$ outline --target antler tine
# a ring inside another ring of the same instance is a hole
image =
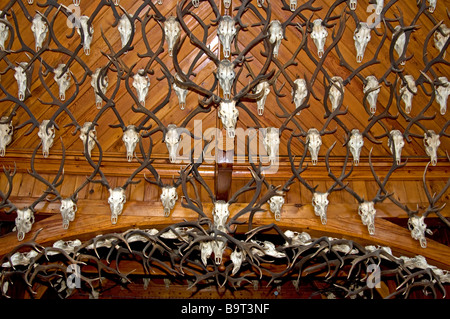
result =
[[[88,151],[88,139],[90,138],[89,134],[93,124],[92,123],[86,135],[87,136],[87,140],[85,144],[85,148],[84,153],[86,158],[89,163],[94,169],[94,170],[90,177],[88,177],[89,182],[100,183],[105,186],[109,189],[110,187],[109,183],[105,176],[101,170],[100,167],[100,162],[101,164],[103,154],[102,149],[100,144],[95,137],[93,139],[97,146],[99,151],[99,159],[97,164],[94,163]],[[101,179],[99,180],[93,180],[93,179],[97,173],[100,175]]]
[[[336,190],[341,190],[348,186],[348,182],[346,185],[343,185],[343,180],[350,176],[354,168],[353,163],[348,173],[346,174],[345,172],[347,165],[349,157],[349,150],[347,147],[346,155],[340,176],[338,178],[332,173],[331,168],[329,164],[329,155],[337,142],[336,140],[328,150],[326,154],[325,161],[326,167],[328,172],[328,176],[332,177],[335,182],[329,189],[328,187],[327,193],[331,194],[330,193]],[[339,184],[341,187],[337,189],[336,188]]]
[[[7,215],[8,214],[16,210],[17,208],[9,199],[9,197],[12,191],[13,186],[12,182],[17,170],[16,163],[14,163],[14,170],[12,174],[11,173],[11,169],[7,168],[3,165],[3,170],[8,182],[9,187],[8,188],[8,192],[7,190],[6,194],[1,191],[0,192],[1,201],[0,202],[0,210],[5,207],[9,207],[9,210],[6,211]]]

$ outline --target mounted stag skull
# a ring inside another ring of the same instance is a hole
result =
[[[27,233],[30,232],[35,220],[33,210],[28,207],[23,209],[18,209],[16,210],[17,216],[15,219],[15,226],[12,231],[17,231],[17,240],[22,241]]]
[[[356,59],[357,62],[360,63],[362,62],[367,45],[371,38],[371,34],[370,36],[371,29],[368,25],[368,24],[364,22],[360,22],[357,28],[355,29],[353,37],[357,54]]]
[[[394,48],[400,58],[405,49],[406,41],[406,36],[404,32],[404,31],[401,30],[401,26],[397,25],[394,29],[393,36],[393,38],[398,35],[397,39],[394,45]],[[406,61],[402,61],[400,65],[404,65]]]
[[[44,158],[47,158],[49,154],[50,149],[53,145],[55,134],[55,129],[54,125],[48,126],[48,125],[50,121],[48,120],[43,120],[39,127],[38,136],[41,139],[42,143],[42,149]]]
[[[359,164],[360,154],[362,148],[364,144],[364,141],[363,136],[358,129],[353,129],[350,134],[350,140],[349,138],[348,146],[353,157],[353,161],[356,167]]]
[[[440,77],[438,78],[439,84],[435,85],[435,98],[438,103],[439,103],[440,107],[440,112],[443,116],[446,112],[447,108],[447,103],[448,97],[450,93],[450,83],[446,77]]]
[[[257,107],[258,115],[263,115],[266,101],[268,94],[269,96],[270,90],[270,84],[266,81],[262,81],[256,86],[255,90],[255,94],[260,94],[258,93],[264,92],[260,98],[256,101],[257,103]]]
[[[234,18],[228,15],[223,15],[225,16],[220,17],[217,33],[219,38],[219,40],[223,47],[223,54],[225,58],[229,58],[231,53],[231,44],[237,32],[235,25],[236,22]]]
[[[233,264],[233,268],[231,274],[231,275],[235,275],[239,270],[245,258],[245,256],[244,252],[237,247],[236,247],[234,251],[230,254],[230,258]]]
[[[137,73],[133,76],[133,86],[136,90],[138,99],[142,106],[145,106],[145,101],[150,85],[150,79],[146,73],[145,75],[145,70],[143,69],[139,69]]]
[[[181,34],[181,28],[180,24],[176,18],[175,16],[169,16],[164,23],[164,27],[165,39],[166,40],[168,44],[168,48],[169,56],[173,56],[173,50]]]
[[[164,210],[164,216],[169,218],[171,210],[175,207],[176,201],[178,200],[178,196],[176,187],[172,186],[166,186],[162,187],[162,192],[160,196],[160,199],[162,203]]]
[[[282,207],[285,202],[284,196],[280,195],[274,195],[276,196],[272,196],[268,201],[269,206],[270,210],[274,215],[276,221],[280,221],[281,219],[281,215]]]
[[[269,30],[268,28],[269,38],[269,42],[274,45],[273,51],[273,55],[275,58],[278,57],[279,49],[282,41],[284,37],[284,33],[282,25],[280,21],[278,20],[272,20],[269,24]]]
[[[404,146],[404,142],[403,135],[399,130],[391,130],[389,134],[388,145],[392,153],[397,164],[398,166],[401,162],[401,153]]]
[[[15,72],[14,76],[18,86],[18,97],[20,101],[24,101],[25,97],[26,97],[26,93],[30,91],[29,89],[31,77],[31,75],[28,71],[24,71],[28,68],[28,63],[26,62],[21,62],[14,68]]]
[[[63,198],[65,199],[61,199],[60,210],[63,222],[63,227],[64,229],[68,229],[69,225],[70,222],[74,221],[76,212],[77,212],[77,206],[75,202],[74,202],[72,198]]]
[[[412,75],[405,75],[405,77],[406,83],[403,83],[403,84],[400,88],[399,92],[401,96],[401,98],[405,105],[405,112],[406,114],[410,114],[412,108],[412,104],[413,96],[418,93],[417,92],[417,88],[415,82],[415,81]]]
[[[328,197],[329,193],[327,192],[321,193],[323,192],[314,192],[313,195],[312,199],[312,203],[314,210],[315,215],[321,218],[321,222],[324,226],[327,222],[327,209],[329,202]]]
[[[233,83],[235,79],[234,64],[229,61],[230,60],[225,59],[220,61],[218,65],[217,70],[216,76],[219,82],[219,84],[223,92],[224,99],[231,99],[231,90]]]
[[[130,17],[129,17],[124,13],[119,20],[118,27],[118,29],[120,36],[122,47],[123,48],[125,47],[130,40],[133,28],[132,24],[130,21]]]
[[[278,161],[279,145],[280,143],[279,128],[269,127],[267,128],[262,128],[261,130],[263,137],[263,145],[269,158],[270,163],[273,164]]]
[[[79,17],[79,23],[76,28],[77,28],[77,33],[81,36],[80,26],[83,33],[83,37],[82,39],[84,52],[86,56],[90,55],[90,48],[93,37],[94,28],[91,24],[88,29],[88,26],[89,16],[83,16]]]
[[[324,51],[324,47],[328,33],[327,29],[326,28],[322,23],[322,19],[317,19],[313,21],[313,26],[311,34],[311,37],[317,49],[317,53],[319,58],[322,58]]]
[[[218,201],[214,201],[214,207],[212,213],[214,223],[214,227],[218,230],[224,232],[226,232],[226,228],[225,226],[228,218],[230,214],[229,209],[229,204],[226,202],[222,200],[216,200]]]
[[[11,143],[13,134],[13,130],[12,119],[8,124],[7,121],[8,117],[5,116],[0,118],[0,157],[5,157],[6,147],[7,146]]]
[[[111,214],[111,222],[112,224],[116,224],[118,219],[118,216],[122,214],[124,204],[126,203],[126,198],[125,189],[121,187],[117,187],[113,189],[109,188],[108,189],[108,190],[110,194],[108,198],[108,202],[110,206]]]
[[[413,215],[409,217],[408,222],[408,229],[410,230],[412,239],[419,240],[419,241],[422,248],[426,248],[427,246],[427,241],[425,235],[425,233],[431,235],[434,233],[429,229],[427,229],[427,225],[426,225],[424,220],[424,216],[421,216]]]
[[[429,4],[428,10],[431,14],[432,13],[434,12],[436,8],[437,0],[427,0],[427,1]]]
[[[186,98],[188,91],[186,88],[181,86],[176,83],[176,81],[173,81],[172,87],[174,90],[178,99],[181,111],[182,109],[183,111],[186,105]],[[181,79],[178,74],[175,74],[174,78],[179,81],[181,82]]]
[[[432,166],[436,166],[437,162],[437,150],[440,144],[440,136],[437,134],[432,130],[428,130],[424,135],[423,143],[424,143],[426,153],[430,158]]]
[[[311,161],[313,165],[316,165],[318,161],[318,156],[322,142],[321,136],[319,131],[315,128],[310,128],[307,133],[306,137],[306,141],[308,149],[311,155]]]
[[[375,223],[374,223],[376,212],[373,201],[365,201],[361,203],[360,203],[358,207],[358,214],[360,215],[363,225],[367,226],[369,234],[374,236],[375,232]]]
[[[9,29],[8,25],[3,22],[1,21],[3,21],[7,22],[8,20],[6,14],[5,14],[3,18],[0,19],[0,48],[1,50],[5,50],[5,43],[9,36]],[[0,10],[0,16],[4,12]]]
[[[177,158],[177,152],[180,141],[181,133],[180,129],[174,124],[170,124],[167,126],[167,130],[164,137],[164,141],[167,147],[169,154],[169,159],[171,163],[175,163],[175,162]]]
[[[131,162],[133,158],[135,149],[138,142],[139,142],[140,136],[134,125],[128,125],[126,129],[125,129],[123,133],[122,140],[124,143],[126,148],[127,156],[127,162]]]
[[[366,82],[363,89],[363,92],[366,96],[366,98],[369,104],[369,109],[371,114],[375,114],[378,95],[380,91],[380,86],[378,80],[375,76],[371,75],[370,75],[365,78]]]
[[[297,7],[297,2],[299,1],[295,0],[290,0],[290,9],[293,13],[295,11]]]
[[[48,30],[48,26],[46,22],[40,13],[36,13],[32,21],[32,24],[31,29],[33,33],[35,41],[35,47],[36,51],[39,51],[42,47],[43,42],[47,34]]]
[[[331,79],[330,87],[329,92],[329,99],[332,105],[332,111],[336,110],[342,103],[343,99],[343,95],[345,90],[343,82],[343,79],[339,76],[333,76]]]
[[[95,100],[97,108],[98,109],[100,109],[103,101],[101,95],[98,93],[100,92],[104,95],[108,86],[109,82],[109,80],[108,76],[104,76],[100,78],[99,77],[101,70],[101,68],[97,68],[95,72],[92,74],[91,85],[93,87],[95,96]]]
[[[80,134],[79,138],[82,140],[83,144],[83,154],[87,143],[87,147],[88,155],[91,156],[91,152],[95,146],[96,143],[97,133],[94,125],[90,131],[90,127],[94,124],[91,122],[85,122],[80,130]],[[88,136],[88,132],[89,130],[89,134]]]
[[[355,11],[357,6],[357,0],[349,0],[349,6],[352,11]]]
[[[433,37],[435,46],[439,51],[440,52],[443,50],[446,43],[450,36],[450,28],[448,28],[443,22],[434,33]],[[444,51],[443,57],[445,58],[445,53]]]
[[[234,138],[235,136],[235,129],[239,112],[235,106],[236,102],[235,100],[221,100],[220,103],[219,107],[218,116],[221,120],[224,128],[226,129],[227,133],[230,138]]]
[[[66,70],[66,72],[62,73],[64,68],[67,65],[63,64],[59,64],[53,71],[55,75],[54,74],[54,79],[57,84],[59,88],[59,97],[61,101],[65,101],[65,93],[66,91],[69,87],[71,83],[71,77],[69,69]]]
[[[308,90],[307,85],[305,80],[301,78],[297,78],[294,82],[294,86],[291,91],[292,98],[296,108],[297,109],[302,105],[304,101],[308,94]],[[301,111],[301,110],[297,112],[297,115],[300,115]]]

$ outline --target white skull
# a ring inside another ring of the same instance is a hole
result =
[[[117,187],[113,189],[109,188],[108,188],[110,195],[108,198],[108,202],[110,206],[111,214],[111,220],[112,224],[116,224],[117,223],[118,217],[122,212],[123,211],[123,207],[126,201],[126,196],[125,191],[126,190],[121,187]]]
[[[18,231],[17,232],[17,237],[20,242],[24,239],[26,233],[30,232],[35,220],[33,212],[30,208],[25,208],[23,209],[17,209],[17,216],[15,219],[15,225],[14,230]]]
[[[109,82],[109,77],[105,76],[99,79],[98,78],[100,74],[101,68],[97,68],[95,72],[92,74],[91,85],[93,87],[95,95],[95,99],[97,108],[100,109],[102,104],[102,98],[99,93],[100,92],[104,95],[108,86]],[[98,82],[99,86],[97,84]]]
[[[268,241],[260,242],[262,241],[254,240],[249,240],[253,243],[256,244],[260,247],[260,249],[256,248],[252,248],[251,252],[252,251],[254,255],[262,256],[266,255],[277,258],[281,258],[286,257],[286,254],[282,252],[278,251],[277,251],[275,246],[272,242]]]
[[[49,124],[49,120],[43,120],[39,127],[38,136],[41,140],[42,142],[42,146],[43,154],[44,158],[47,158],[49,154],[49,150],[53,145],[55,134],[55,130],[54,125],[51,125],[47,130],[47,125]]]
[[[223,91],[223,95],[225,99],[230,99],[231,97],[231,90],[235,77],[234,66],[229,60],[225,59],[220,61],[217,70],[216,76],[219,81],[219,84]]]
[[[375,226],[374,222],[375,218],[376,210],[374,206],[374,202],[372,201],[365,201],[359,205],[358,209],[358,213],[361,217],[362,223],[368,227],[368,231],[370,235],[374,235],[375,233]]]
[[[89,129],[92,124],[92,122],[85,122],[83,126],[80,130],[80,136],[79,136],[83,143],[83,153],[84,153],[86,142],[89,143],[87,147],[89,156],[91,156],[91,152],[95,146],[96,142],[95,141],[97,137],[97,133],[94,125],[91,130],[89,132],[89,138],[87,135]]]
[[[195,8],[199,7],[200,0],[192,0],[192,3]]]
[[[224,127],[227,131],[227,133],[230,138],[234,138],[235,134],[235,128],[239,114],[239,112],[235,106],[235,102],[234,100],[230,100],[226,101],[222,100],[220,103],[219,107],[218,116],[221,120]]]
[[[223,240],[218,240],[216,241],[212,241],[211,245],[212,245],[213,250],[214,254],[214,257],[216,265],[220,265],[222,262],[223,254],[226,247],[225,242],[221,241]]]
[[[123,49],[129,41],[132,33],[133,27],[128,16],[124,13],[119,20],[118,27],[118,29],[120,36],[122,47]]]
[[[365,50],[371,38],[370,31],[371,33],[371,29],[366,22],[360,22],[358,27],[355,29],[353,37],[357,54],[357,55],[356,59],[358,63],[361,63],[363,59]]]
[[[8,123],[0,124],[0,157],[4,157],[5,155],[6,150],[6,146],[10,144],[12,140],[13,133],[13,129],[12,120]],[[1,121],[6,121],[8,117],[1,117]]]
[[[275,219],[276,221],[280,221],[281,219],[281,213],[282,207],[285,201],[284,197],[280,195],[275,195],[270,198],[268,202],[269,203],[270,211],[275,214]]]
[[[296,9],[297,7],[297,0],[290,0],[290,9],[293,13]]]
[[[223,47],[223,53],[225,58],[229,58],[230,57],[231,49],[231,44],[236,34],[237,30],[235,26],[235,21],[232,17],[228,15],[225,15],[220,18],[218,26],[217,35],[218,33],[219,40]]]
[[[424,221],[424,216],[419,216],[413,215],[409,217],[408,222],[408,228],[411,232],[411,237],[416,240],[419,240],[420,244],[422,248],[426,248],[427,246],[427,241],[425,236],[425,232],[430,235],[432,235],[433,234],[431,230],[426,228],[428,227],[427,226]]]
[[[230,214],[229,209],[229,204],[223,200],[219,200],[214,202],[214,206],[212,214],[215,228],[220,231],[225,232],[226,232],[226,228],[225,225],[228,218]]]
[[[27,74],[25,70],[27,68],[28,64],[27,62],[21,62],[14,68],[15,72],[14,77],[15,77],[18,87],[18,97],[20,101],[24,101],[26,92],[28,89],[28,85],[31,83],[28,83],[27,78]]]
[[[405,33],[401,30],[401,26],[398,25],[394,28],[393,39],[400,31],[401,33],[398,37],[394,45],[394,48],[400,58],[405,48],[406,37]],[[400,65],[404,65],[406,61],[402,61]]]
[[[442,51],[445,45],[445,44],[450,36],[450,28],[448,28],[445,24],[441,24],[438,29],[434,32],[434,42],[435,46],[439,51],[440,52]],[[444,59],[445,57],[445,52],[443,55]]]
[[[126,129],[123,133],[122,140],[124,143],[126,148],[127,156],[127,161],[131,163],[134,153],[134,151],[138,142],[140,138],[140,134],[136,131],[136,127],[133,125],[128,125]]]
[[[164,210],[164,216],[169,218],[170,212],[174,207],[178,198],[178,196],[176,188],[172,186],[164,186],[166,187],[162,187],[162,192],[160,196],[160,200],[161,200]]]
[[[345,90],[343,83],[343,79],[339,76],[333,76],[331,79],[330,87],[329,92],[329,100],[331,101],[332,107],[332,111],[336,110],[342,102],[343,98],[343,94]]]
[[[398,130],[391,130],[390,133],[390,137],[388,140],[388,146],[390,149],[392,154],[393,154],[397,164],[398,166],[401,162],[401,156],[402,148],[404,147],[404,143],[403,134]],[[394,151],[394,146],[395,148],[395,154]]]
[[[231,0],[223,0],[224,7],[227,9],[229,8],[231,4]]]
[[[172,87],[174,90],[177,96],[181,110],[184,110],[186,103],[186,98],[188,91],[188,90],[183,87],[179,86],[174,80]],[[181,81],[181,79],[178,74],[174,74],[176,75],[174,77],[179,81]]]
[[[37,12],[32,21],[32,24],[31,29],[33,33],[35,41],[35,45],[36,51],[40,50],[42,47],[42,45],[48,31],[48,26],[46,22],[43,18],[39,13],[38,14]]]
[[[63,222],[63,227],[64,229],[68,229],[69,225],[70,222],[74,220],[76,211],[77,211],[77,206],[75,202],[70,198],[66,198],[61,200],[60,208],[60,212],[62,216]]]
[[[430,13],[433,13],[434,12],[436,8],[437,0],[427,0],[428,4],[429,2],[429,7],[428,9]]]
[[[448,97],[450,93],[450,83],[446,77],[439,77],[438,79],[442,84],[435,86],[435,97],[440,106],[440,112],[443,116],[446,112],[447,108],[447,103]]]
[[[269,41],[271,44],[275,44],[274,48],[273,49],[273,56],[276,58],[278,55],[280,46],[282,41],[284,37],[283,30],[281,23],[279,20],[272,20],[269,24],[269,31],[268,29],[269,35]]]
[[[375,13],[378,15],[380,15],[383,9],[384,5],[384,0],[376,0],[376,8]]]
[[[239,270],[241,266],[245,256],[243,251],[239,250],[236,246],[236,249],[230,254],[230,258],[233,264],[233,268],[231,274],[231,275],[235,275]]]
[[[272,164],[276,162],[278,159],[279,148],[280,140],[279,131],[277,128],[271,127],[267,127],[269,128],[264,128],[262,129],[263,137],[263,145],[268,155],[269,159]]]
[[[259,94],[260,92],[264,92],[261,97],[257,100],[257,107],[258,115],[263,115],[265,104],[267,97],[270,92],[270,86],[268,82],[267,81],[263,81],[258,84],[255,89],[255,94]]]
[[[140,103],[144,106],[145,106],[145,101],[150,85],[150,80],[147,74],[145,75],[141,75],[144,73],[144,69],[139,69],[137,73],[133,76],[133,86],[136,90],[138,99]]]
[[[64,101],[65,99],[65,93],[66,91],[69,87],[71,82],[71,78],[69,69],[68,68],[64,74],[61,73],[66,65],[64,64],[59,64],[57,68],[54,69],[54,79],[57,84],[59,88],[59,96],[60,100]]]
[[[372,75],[370,75],[366,77],[366,84],[364,85],[363,92],[365,95],[368,91],[369,92],[367,95],[367,100],[369,104],[370,110],[370,111],[373,115],[376,111],[376,107],[378,95],[380,91],[379,83],[376,77]]]
[[[356,10],[357,4],[357,0],[349,0],[349,6],[352,11]]]
[[[405,75],[406,83],[402,84],[400,88],[399,92],[403,101],[405,105],[405,113],[407,114],[411,113],[413,96],[417,93],[417,88],[415,82],[415,81],[412,75]]]
[[[165,135],[164,141],[167,147],[169,154],[169,159],[171,163],[175,163],[177,156],[177,152],[180,140],[181,133],[180,131],[175,124],[169,124],[167,128],[167,131]]]
[[[353,129],[350,135],[350,139],[348,145],[353,156],[353,160],[356,167],[359,164],[360,154],[362,148],[364,144],[364,140],[362,135],[358,129]]]
[[[202,261],[205,266],[207,265],[207,259],[211,256],[213,249],[212,241],[202,241],[201,243],[200,241],[201,259]]]
[[[308,150],[310,151],[311,157],[311,161],[313,165],[316,165],[318,161],[318,156],[320,148],[322,144],[322,141],[320,133],[317,129],[313,128],[312,128],[308,130],[306,138],[306,142],[308,146]]]
[[[432,130],[428,130],[428,132],[424,133],[424,137],[423,141],[425,148],[426,154],[430,157],[431,161],[431,163],[434,167],[437,163],[437,150],[440,144],[440,136],[437,134]]]
[[[165,22],[164,25],[165,40],[168,42],[168,48],[169,56],[173,56],[173,49],[176,43],[180,36],[181,32],[181,27],[179,22],[177,21],[175,16],[169,16]]]
[[[81,16],[79,19],[79,23],[83,32],[83,37],[84,35],[83,42],[83,47],[85,55],[89,55],[90,53],[90,46],[93,38],[93,34],[94,30],[92,24],[88,30],[88,23],[89,17],[87,16]],[[80,26],[77,26],[77,33],[81,36]]]
[[[294,81],[295,86],[292,88],[291,93],[296,109],[300,107],[303,103],[308,93],[307,85],[305,80],[300,78],[299,78]],[[299,111],[296,115],[300,115],[301,111]]]
[[[327,209],[329,202],[328,197],[329,193],[327,192],[323,193],[319,192],[314,192],[313,195],[312,199],[312,203],[314,210],[315,215],[320,217],[321,221],[321,222],[324,226],[327,222]]]
[[[304,232],[299,233],[299,232],[288,230],[287,229],[284,233],[285,236],[291,239],[291,245],[304,245],[310,242],[311,242],[312,238],[311,237],[308,233]],[[287,242],[285,244],[286,246],[289,245]]]
[[[313,21],[313,28],[311,34],[311,38],[312,38],[315,45],[316,45],[318,57],[322,58],[324,51],[324,47],[328,33],[326,28],[322,23],[322,19],[317,19]]]
[[[5,43],[9,36],[9,30],[8,26],[4,23],[1,21],[8,21],[6,14],[5,14],[3,18],[0,21],[0,48],[1,50],[5,50]],[[0,15],[4,12],[0,10]]]

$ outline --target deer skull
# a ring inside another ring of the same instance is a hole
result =
[[[290,0],[290,9],[293,13],[296,9],[297,7],[297,0]]]
[[[219,200],[214,202],[214,206],[212,214],[213,216],[214,225],[217,230],[224,232],[226,232],[226,228],[225,225],[228,218],[230,214],[229,209],[229,204],[223,200]]]
[[[5,155],[6,150],[6,146],[10,144],[12,140],[13,132],[13,128],[12,121],[8,122],[10,123],[6,123],[0,124],[0,157],[4,157]],[[1,117],[0,123],[2,121],[6,121],[7,117]]]
[[[230,0],[223,0],[224,7],[227,9],[230,7],[232,1]]]
[[[244,260],[244,252],[240,250],[240,249],[236,247],[236,249],[230,254],[230,258],[233,264],[233,268],[231,274],[231,275],[235,275],[239,270]]]
[[[130,18],[125,14],[123,14],[119,20],[118,27],[118,29],[120,36],[122,47],[123,48],[126,46],[130,39],[133,28],[132,23],[131,25]]]
[[[405,75],[406,84],[405,82],[400,88],[399,92],[403,101],[405,105],[405,113],[408,114],[411,112],[412,106],[412,100],[414,95],[417,94],[417,88],[415,82],[415,81],[412,75]]]
[[[199,7],[200,0],[192,0],[192,3],[195,8]]]
[[[145,106],[145,100],[148,93],[149,88],[150,84],[150,80],[147,74],[144,75],[144,69],[139,69],[137,73],[133,76],[133,86],[136,90],[139,102],[144,106]]]
[[[447,103],[448,97],[450,93],[450,83],[446,77],[439,77],[438,80],[441,83],[435,86],[436,100],[439,103],[440,107],[440,112],[443,116],[446,112],[447,108]]]
[[[426,154],[430,157],[431,161],[431,163],[434,167],[437,163],[437,150],[440,144],[440,136],[437,134],[432,130],[428,130],[428,132],[424,134],[424,138],[423,140],[425,148]]]
[[[360,154],[362,148],[364,144],[364,140],[362,135],[358,129],[353,129],[350,135],[350,139],[348,145],[353,156],[353,160],[356,167],[359,164]]]
[[[426,1],[430,4],[429,5],[428,11],[431,13],[433,13],[434,12],[436,8],[437,0],[428,0]]]
[[[264,92],[261,97],[257,100],[257,107],[258,115],[263,115],[265,104],[267,97],[270,92],[270,86],[268,82],[267,81],[263,81],[258,84],[255,89],[255,94],[260,94],[258,93]]]
[[[326,28],[322,23],[322,19],[317,19],[313,21],[313,26],[311,34],[311,37],[317,49],[317,53],[319,58],[322,58],[324,51],[324,47],[328,33]]]
[[[352,11],[356,10],[357,4],[357,0],[349,0],[349,6]]]
[[[302,105],[308,93],[307,85],[305,80],[300,78],[299,78],[295,80],[294,81],[294,85],[295,84],[291,91],[292,98],[296,108],[297,109]],[[300,115],[300,111],[296,113],[298,114],[296,115]]]
[[[28,83],[28,79],[27,72],[24,70],[27,68],[28,64],[27,62],[21,62],[14,68],[15,72],[14,77],[15,77],[18,87],[18,97],[20,101],[24,101],[26,93],[27,89],[28,91],[28,85],[31,83]]]
[[[220,61],[218,67],[217,71],[216,76],[219,81],[219,84],[223,91],[223,95],[225,99],[230,99],[231,97],[231,88],[233,84],[235,77],[234,66],[229,60],[225,59]]]
[[[398,166],[401,162],[401,156],[402,148],[404,147],[404,143],[403,134],[398,130],[391,130],[390,133],[390,137],[388,140],[388,146],[390,149],[392,154],[393,154],[397,164]],[[394,153],[394,149],[395,147],[395,151]]]
[[[201,255],[201,259],[204,265],[206,266],[207,264],[207,259],[211,256],[213,249],[212,245],[212,241],[202,241],[199,246],[200,246]]]
[[[269,128],[264,128],[262,129],[263,137],[263,145],[268,155],[269,159],[272,164],[276,162],[278,158],[279,146],[280,142],[279,131],[277,128],[271,127],[267,127]]]
[[[165,38],[168,43],[168,48],[169,56],[173,56],[173,49],[179,38],[181,33],[181,27],[179,22],[177,21],[175,16],[169,16],[165,22],[164,24],[164,28]]]
[[[235,128],[238,116],[239,116],[239,112],[235,106],[236,101],[232,100],[223,100],[220,102],[218,116],[221,120],[224,127],[227,131],[227,133],[230,138],[234,138],[235,134]]]
[[[0,48],[1,50],[5,50],[5,43],[9,36],[9,28],[6,24],[1,21],[3,21],[7,22],[8,20],[6,15],[6,13],[2,19],[0,19]],[[0,15],[3,13],[0,9]]]
[[[169,154],[169,159],[171,163],[175,163],[177,156],[177,152],[180,140],[181,133],[180,131],[175,124],[169,124],[167,128],[167,132],[165,134],[164,141],[167,147]]]
[[[284,197],[280,195],[275,195],[270,198],[268,202],[269,203],[270,211],[275,214],[275,219],[276,221],[280,221],[281,219],[281,215],[282,207],[285,201]]]
[[[308,150],[310,151],[311,157],[311,161],[313,165],[316,165],[318,161],[318,155],[320,148],[322,144],[322,141],[320,133],[317,129],[313,128],[312,128],[308,130],[306,138],[306,142],[308,146]]]
[[[62,216],[63,222],[63,227],[64,229],[68,229],[69,225],[70,222],[74,220],[76,211],[77,211],[77,206],[75,202],[70,198],[66,198],[61,200],[60,208],[60,212]]]
[[[108,202],[110,206],[111,214],[111,220],[112,224],[116,224],[117,223],[118,217],[122,212],[123,211],[123,207],[126,201],[126,196],[125,191],[126,190],[121,187],[117,187],[113,189],[109,188],[108,188],[110,195],[108,198]]]
[[[17,216],[15,219],[15,226],[13,230],[18,232],[17,233],[17,237],[20,242],[24,239],[26,233],[30,232],[35,220],[33,212],[30,208],[25,208],[23,209],[17,209]]]
[[[79,19],[79,25],[77,28],[77,32],[81,37],[80,25],[83,32],[83,47],[85,55],[89,55],[90,53],[90,47],[93,37],[94,27],[91,25],[88,30],[88,23],[89,17],[87,16],[81,16]]]
[[[425,232],[430,235],[434,234],[433,233],[430,229],[427,229],[427,226],[424,221],[424,216],[419,216],[413,215],[409,217],[408,222],[408,228],[411,232],[411,237],[416,240],[419,240],[420,244],[422,248],[426,248],[427,246],[427,241],[425,236]]]
[[[91,156],[91,152],[95,146],[95,141],[97,136],[95,127],[94,125],[90,131],[89,130],[92,124],[92,122],[85,122],[83,126],[80,130],[80,134],[79,138],[82,140],[83,144],[83,153],[84,153],[86,142],[88,143],[87,148],[87,149],[89,156]],[[88,130],[89,132],[89,138],[88,135]]]
[[[374,202],[372,201],[365,201],[359,205],[358,209],[358,213],[361,217],[362,223],[368,227],[368,231],[370,235],[374,235],[375,233],[375,226],[374,222],[375,218],[376,210],[374,206]]]
[[[223,254],[226,247],[225,242],[224,242],[221,240],[217,240],[212,242],[212,246],[214,254],[214,257],[216,265],[220,265],[222,262]]]
[[[48,31],[48,26],[46,22],[41,15],[42,14],[36,13],[32,21],[32,24],[31,29],[33,33],[35,41],[35,45],[36,51],[39,51],[41,48]]]
[[[49,127],[47,129],[48,123],[49,125],[49,120],[43,120],[39,127],[38,136],[41,140],[42,142],[42,146],[43,154],[44,158],[47,158],[49,154],[49,150],[53,145],[55,134],[55,129],[53,124]]]
[[[231,49],[231,44],[236,34],[237,30],[235,26],[235,19],[228,15],[225,15],[220,18],[218,26],[217,35],[218,33],[219,40],[223,47],[223,53],[225,58],[229,58],[230,57]]]
[[[269,41],[271,44],[275,44],[273,50],[273,56],[276,58],[278,56],[279,50],[281,43],[284,37],[283,30],[281,23],[279,20],[272,20],[269,24],[269,31],[268,29],[269,35]]]
[[[327,209],[329,202],[328,197],[329,193],[327,192],[323,193],[319,192],[314,192],[313,195],[312,199],[312,203],[314,210],[315,215],[320,217],[321,221],[321,222],[324,226],[327,222]]]
[[[181,86],[179,86],[174,80],[172,87],[174,90],[177,96],[181,110],[184,110],[186,103],[186,98],[188,91],[187,89]],[[182,81],[181,80],[178,74],[175,74],[174,78],[175,77],[178,81]]]
[[[438,28],[434,33],[434,42],[435,46],[439,51],[440,53],[444,48],[445,44],[450,36],[450,28],[448,28],[445,24],[441,24]],[[445,53],[444,51],[443,57],[445,58]]]
[[[367,94],[367,100],[369,104],[371,114],[375,114],[378,95],[380,91],[380,88],[379,83],[376,77],[372,75],[370,75],[366,77],[366,84],[364,85],[363,92],[365,94]]]
[[[178,196],[176,188],[172,186],[165,186],[163,187],[162,188],[162,192],[160,196],[160,199],[163,205],[164,209],[164,216],[169,218],[170,212],[174,207],[178,198]]]
[[[92,74],[91,85],[93,87],[95,95],[95,100],[97,108],[98,109],[100,109],[102,104],[102,98],[100,94],[98,93],[100,92],[104,95],[108,86],[109,82],[109,78],[107,76],[103,76],[103,77],[99,79],[101,68],[97,68],[95,72]]]
[[[339,76],[334,76],[331,78],[331,82],[329,92],[329,98],[331,102],[332,106],[332,111],[336,110],[342,102],[345,89],[344,90],[343,79]]]
[[[62,72],[64,68],[67,65],[63,64],[59,64],[57,68],[55,69],[54,70],[54,79],[57,84],[59,88],[59,97],[61,101],[65,101],[65,93],[66,91],[69,87],[71,82],[71,78],[69,69],[68,68],[64,74]]]
[[[406,37],[405,33],[401,30],[401,26],[397,25],[394,29],[393,37],[400,33],[400,35],[398,36],[396,41],[394,45],[394,48],[400,58],[405,48],[406,42]],[[400,65],[404,65],[406,61],[402,61]]]
[[[122,140],[124,143],[126,148],[127,156],[127,161],[131,163],[134,153],[134,151],[138,142],[140,138],[140,136],[136,129],[137,128],[133,125],[128,125],[126,129],[123,133]]]
[[[356,59],[358,63],[361,63],[363,59],[365,50],[371,38],[370,31],[371,33],[371,29],[366,22],[360,22],[358,27],[355,29],[353,37],[357,54],[357,55]]]

